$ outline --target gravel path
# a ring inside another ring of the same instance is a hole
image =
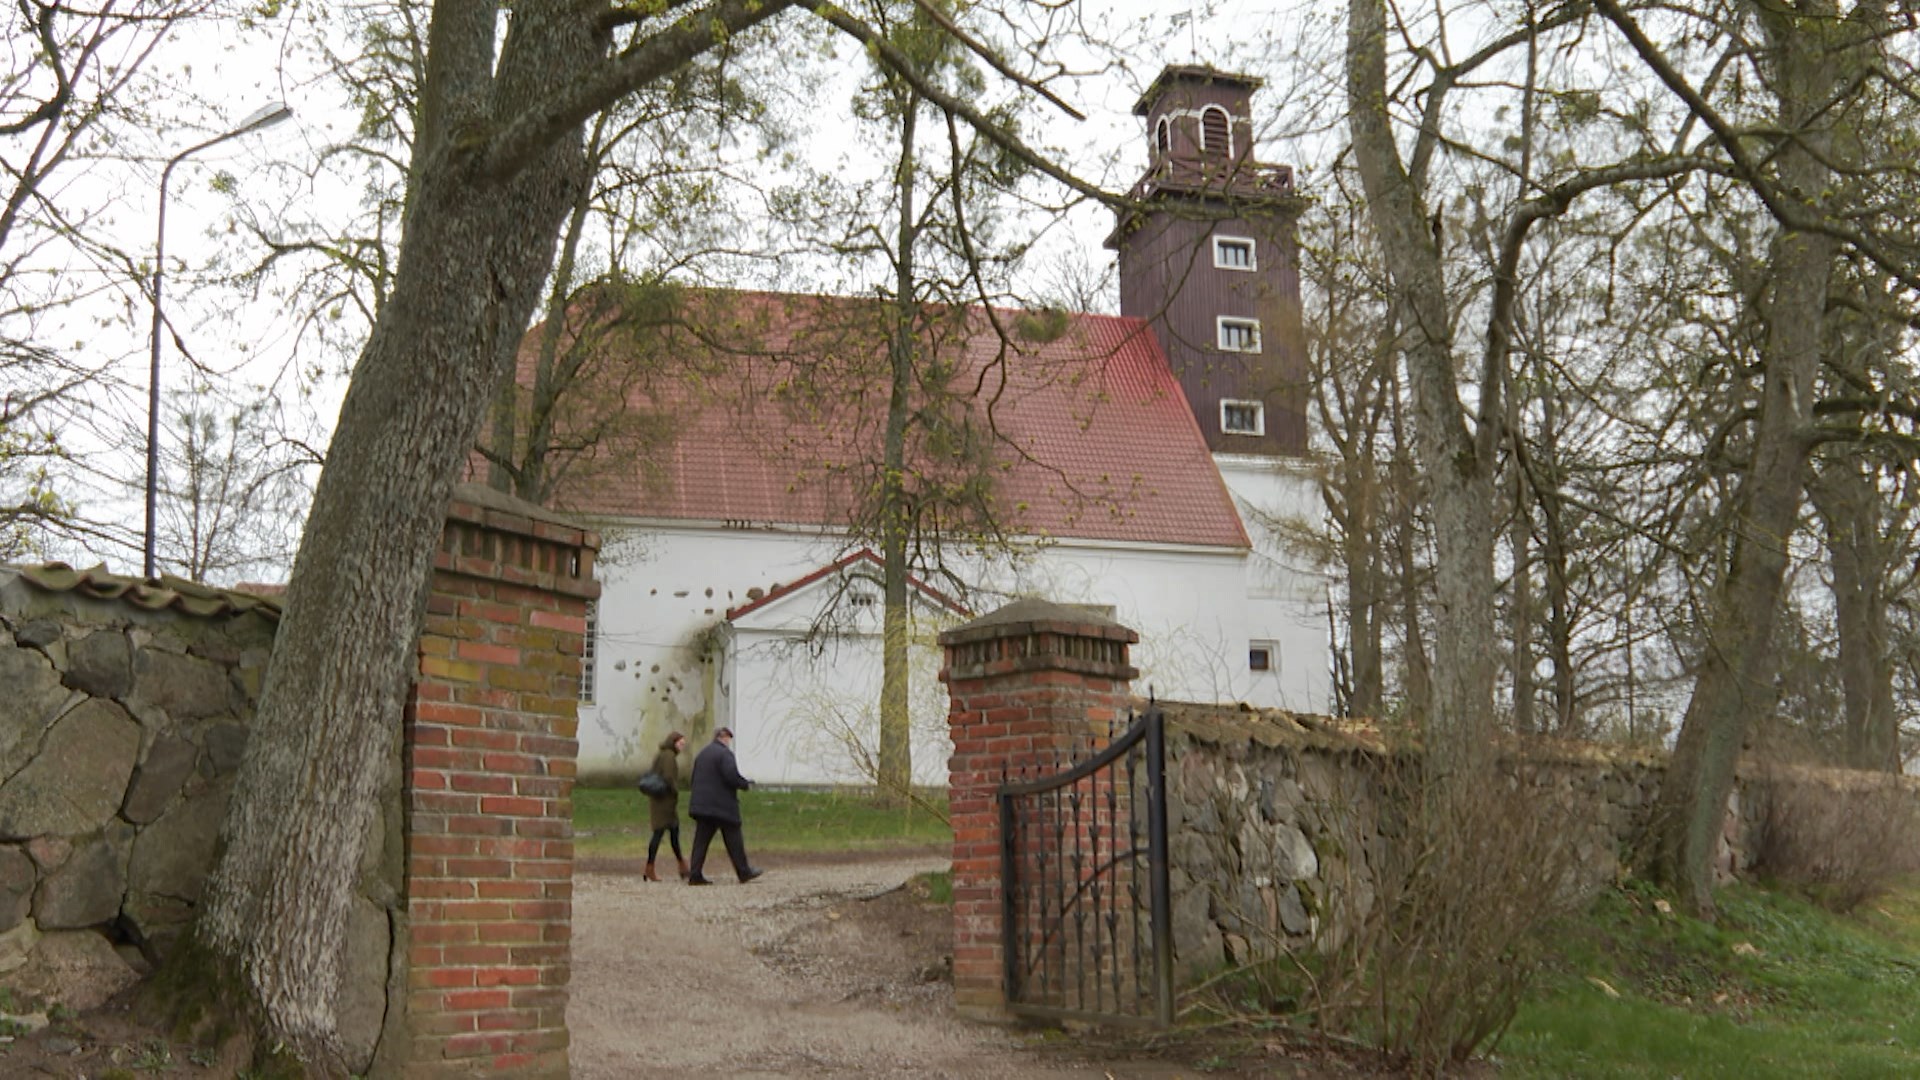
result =
[[[1020,1049],[1017,1032],[960,1020],[953,1013],[948,983],[878,985],[869,965],[841,961],[816,946],[830,939],[835,905],[895,888],[917,873],[945,867],[942,857],[921,856],[837,864],[784,866],[769,860],[766,875],[750,885],[736,885],[725,871],[712,888],[689,888],[676,881],[644,883],[634,874],[584,873],[576,876],[570,1025],[573,1075],[581,1080],[639,1077],[792,1077],[838,1075],[978,1080],[1100,1078],[1113,1072],[1039,1060]]]

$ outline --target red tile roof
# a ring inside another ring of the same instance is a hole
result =
[[[691,290],[684,295],[683,322],[629,338],[609,334],[598,350],[629,353],[626,363],[601,364],[602,389],[582,399],[602,424],[615,412],[622,418],[559,486],[553,502],[560,509],[592,515],[833,527],[854,521],[864,493],[876,489],[887,404],[884,307],[870,299]],[[912,399],[940,423],[915,427],[909,464],[914,488],[947,491],[983,474],[992,478],[986,504],[1006,535],[1248,547],[1246,535],[1180,387],[1144,321],[1099,315],[1034,316],[998,309],[944,309],[945,328],[922,333],[923,354],[938,360]],[[931,494],[925,504],[951,535],[980,523]],[[541,330],[536,327],[522,358],[523,378]]]

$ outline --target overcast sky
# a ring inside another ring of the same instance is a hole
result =
[[[223,254],[231,266],[253,260],[244,220],[274,220],[290,207],[320,220],[351,205],[358,192],[327,172],[301,179],[328,149],[349,137],[357,119],[302,45],[311,27],[290,24],[251,29],[222,23],[179,35],[163,49],[158,68],[176,95],[160,110],[171,119],[134,150],[145,159],[129,167],[104,164],[66,197],[99,200],[120,246],[136,257],[151,257],[160,163],[177,151],[229,128],[264,105],[283,100],[295,110],[294,120],[196,155],[176,170],[168,194],[166,315],[192,360],[166,345],[162,385],[171,391],[193,382],[196,366],[231,404],[263,390],[280,398],[281,421],[295,437],[323,446],[344,385],[342,361],[329,365],[293,350],[297,324],[269,298],[198,283],[193,272]],[[1143,86],[1167,63],[1203,63],[1263,75],[1270,85],[1254,100],[1262,159],[1295,163],[1312,149],[1312,105],[1327,96],[1311,67],[1303,78],[1289,54],[1297,45],[1323,39],[1331,24],[1302,4],[1230,0],[1205,6],[1130,2],[1082,4],[1089,30],[1126,48],[1126,64],[1063,87],[1062,93],[1087,119],[1077,122],[1047,107],[1037,141],[1064,149],[1075,172],[1111,188],[1128,187],[1146,163],[1146,136],[1130,109]],[[92,356],[111,362],[116,376],[99,387],[91,431],[71,433],[74,447],[116,459],[97,472],[136,480],[118,493],[103,485],[84,496],[94,507],[131,497],[135,518],[145,416],[148,307],[142,283],[109,281],[93,307],[72,312],[68,329]],[[1051,262],[1079,257],[1095,268],[1111,263],[1099,245],[1112,224],[1109,211],[1085,205],[1048,230],[1030,264],[1030,275],[1046,274]],[[98,550],[61,552],[77,562],[106,561],[116,570],[137,567],[138,551],[98,544]],[[830,109],[821,109],[819,146],[847,145]],[[1090,69],[1103,66],[1090,54],[1069,61]],[[234,181],[232,193],[215,189],[222,175]],[[322,378],[300,378],[302,361]],[[1044,291],[1044,283],[1029,279],[1025,291]],[[102,273],[98,268],[74,267],[72,273]]]

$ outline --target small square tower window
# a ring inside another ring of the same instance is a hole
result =
[[[1227,399],[1221,401],[1221,429],[1223,433],[1256,436],[1264,435],[1264,409],[1263,402]]]
[[[1255,641],[1250,643],[1249,650],[1249,669],[1256,672],[1272,671],[1275,652],[1275,647],[1272,642],[1264,641]]]
[[[1257,265],[1254,240],[1249,238],[1222,236],[1213,237],[1214,267],[1246,271],[1257,271]]]
[[[1261,351],[1259,321],[1252,319],[1221,316],[1217,320],[1217,344],[1221,350],[1238,352],[1257,353]]]

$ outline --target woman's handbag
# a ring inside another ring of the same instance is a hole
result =
[[[664,796],[670,793],[671,788],[667,781],[658,772],[648,771],[640,776],[637,787],[644,794],[651,797]]]

